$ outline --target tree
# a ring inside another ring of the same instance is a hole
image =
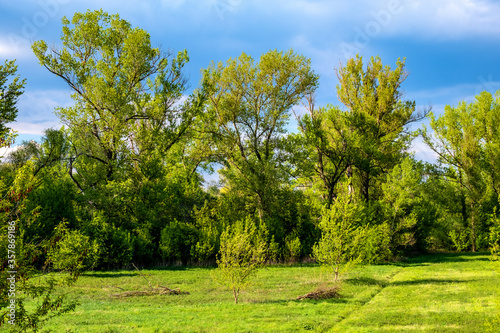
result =
[[[359,176],[360,193],[366,202],[370,200],[370,190],[376,178],[380,175],[389,171],[394,165],[398,164],[412,140],[414,134],[410,132],[409,125],[424,118],[430,110],[425,110],[420,113],[415,111],[415,102],[402,100],[401,85],[409,74],[405,70],[405,61],[397,60],[395,69],[383,65],[379,57],[371,58],[365,70],[362,57],[357,54],[356,58],[349,59],[346,65],[341,67],[336,71],[339,82],[337,86],[337,94],[340,102],[344,104],[347,109],[348,126],[351,137],[355,137],[355,154],[352,166],[347,169],[348,177],[355,173]]]
[[[292,50],[285,52],[279,52],[275,50],[262,55],[258,63],[244,53],[236,59],[230,59],[224,64],[212,64],[204,73],[204,78],[210,89],[206,132],[211,133],[216,146],[215,151],[224,168],[220,171],[229,188],[240,190],[255,208],[261,220],[272,210],[273,195],[288,177],[287,164],[287,155],[283,146],[291,107],[295,105],[308,93],[315,90],[319,77],[310,69],[310,61],[303,56],[295,54]]]
[[[481,143],[483,153],[482,158],[482,167],[484,171],[487,184],[499,199],[500,203],[500,130],[498,125],[500,122],[500,91],[498,91],[494,97],[489,92],[484,92],[476,98],[477,115],[477,120],[481,125],[478,129],[480,137],[482,138]]]
[[[416,164],[410,158],[406,158],[400,164],[395,166],[391,172],[386,175],[386,180],[382,185],[385,215],[388,220],[390,228],[390,235],[392,248],[413,246],[416,242],[416,235],[419,224],[419,217],[416,213],[416,208],[425,205],[419,192],[419,188],[422,178]]]
[[[240,290],[246,286],[249,282],[249,278],[257,272],[258,268],[262,266],[266,257],[266,243],[258,233],[255,223],[251,217],[248,217],[244,220],[240,220],[231,226],[227,226],[221,235],[220,240],[220,251],[217,260],[218,267],[215,278],[232,290],[235,303],[237,303]]]
[[[66,82],[73,91],[74,107],[59,108],[57,113],[67,128],[72,147],[68,170],[72,178],[82,192],[97,185],[122,178],[124,168],[142,176],[148,176],[148,163],[152,157],[161,158],[184,134],[201,108],[204,101],[203,94],[195,92],[183,103],[179,103],[187,86],[181,71],[188,59],[187,52],[182,50],[174,58],[151,46],[150,37],[146,31],[132,27],[127,21],[120,19],[118,15],[110,15],[102,11],[88,11],[84,13],[76,13],[71,21],[63,17],[62,49],[49,49],[45,40],[33,43],[33,51],[43,66]]]
[[[352,194],[345,193],[341,193],[332,204],[330,208],[325,208],[319,226],[321,233],[321,239],[313,248],[313,256],[320,264],[324,265],[333,270],[335,276],[334,281],[337,282],[342,268],[365,262],[374,262],[388,258],[389,253],[389,233],[387,225],[371,226],[367,223],[368,219],[363,203],[358,203],[353,201]]]
[[[327,208],[329,208],[337,195],[337,186],[342,180],[346,172],[353,162],[353,149],[355,145],[352,139],[345,114],[339,108],[330,105],[324,108],[315,109],[314,97],[310,94],[307,98],[308,102],[307,108],[310,113],[298,118],[299,128],[306,145],[312,148],[309,155],[306,158],[299,156],[297,162],[301,167],[304,176],[314,183],[316,175],[322,184],[324,196]],[[311,161],[315,162],[312,167],[304,165]]]
[[[40,274],[37,257],[42,257],[57,245],[59,238],[40,232],[34,238],[29,231],[39,224],[37,220],[41,214],[41,207],[28,207],[33,191],[39,189],[50,160],[51,153],[45,150],[47,139],[42,145],[40,158],[37,163],[30,155],[40,153],[39,147],[32,146],[31,151],[20,159],[19,165],[14,168],[13,178],[1,176],[0,181],[0,306],[0,325],[7,323],[14,331],[38,331],[46,320],[73,310],[77,304],[65,295],[56,295],[57,287],[74,283],[80,272],[79,267],[69,267],[68,273],[61,276]],[[7,94],[7,102],[0,100],[2,110],[11,115],[13,121],[17,113],[15,104],[17,97],[13,99],[12,94],[16,96],[21,94],[20,90],[16,92]],[[14,88],[9,89],[21,89],[24,84],[24,80]],[[8,139],[0,142],[1,147],[8,145]],[[8,136],[9,129],[2,127],[3,134]],[[61,233],[57,236],[65,237],[65,233]],[[84,259],[86,254],[82,254],[80,258]],[[26,304],[35,300],[35,304]],[[59,196],[66,194],[59,192]]]
[[[16,119],[18,110],[17,105],[18,100],[24,91],[23,90],[26,80],[24,79],[21,80],[19,76],[14,76],[13,80],[9,82],[9,77],[13,75],[17,72],[17,66],[15,65],[15,61],[5,61],[4,65],[0,65],[0,144],[2,147],[9,146],[12,142],[14,138],[10,128],[6,126],[7,123],[12,122]]]
[[[477,226],[478,218],[477,213],[478,205],[486,190],[486,185],[482,170],[483,142],[482,133],[484,126],[480,120],[480,110],[491,107],[491,95],[483,93],[476,97],[476,101],[472,103],[460,102],[457,107],[446,106],[444,114],[436,118],[433,113],[429,113],[430,125],[433,130],[432,136],[424,127],[422,134],[425,142],[432,150],[438,154],[440,163],[451,167],[448,179],[459,183],[461,192],[462,216],[464,224],[468,224],[470,228],[470,237],[472,245],[472,252],[476,251]]]
[[[75,14],[70,21],[64,17],[60,48],[49,48],[45,40],[33,43],[33,51],[43,66],[66,82],[73,91],[74,106],[56,110],[65,126],[64,135],[69,147],[60,159],[65,162],[67,172],[79,190],[82,204],[78,212],[82,231],[93,240],[98,240],[101,247],[100,266],[116,267],[127,263],[133,258],[149,261],[159,253],[161,231],[174,220],[184,221],[186,216],[190,216],[190,204],[199,197],[201,181],[196,172],[199,162],[185,162],[184,150],[192,143],[185,137],[202,110],[205,100],[204,86],[185,97],[187,81],[183,74],[183,67],[189,60],[186,50],[173,55],[153,47],[148,33],[115,15],[98,10]]]

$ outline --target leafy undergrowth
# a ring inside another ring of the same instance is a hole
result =
[[[341,288],[333,298],[296,300],[298,296],[307,294],[322,286],[323,291],[335,287],[324,283],[332,277],[315,265],[293,266],[273,266],[259,272],[252,287],[241,293],[240,304],[234,304],[231,292],[222,289],[210,279],[210,268],[188,268],[145,270],[141,272],[153,283],[191,292],[183,295],[156,295],[140,297],[112,298],[118,290],[148,290],[143,278],[135,271],[94,272],[85,274],[73,288],[60,291],[71,293],[81,304],[75,312],[55,319],[46,328],[58,332],[299,332],[304,331],[329,332],[488,332],[499,327],[497,312],[499,306],[500,276],[493,270],[486,254],[437,254],[418,257],[399,264],[362,267],[343,275]]]

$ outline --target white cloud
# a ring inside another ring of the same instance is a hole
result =
[[[6,37],[0,35],[0,58],[9,59],[16,59],[25,58],[29,57],[32,53],[31,52],[30,45],[28,41],[13,34]]]
[[[387,26],[387,33],[399,35],[420,35],[425,38],[448,39],[454,39],[466,37],[485,36],[489,37],[497,35],[500,31],[500,25],[497,24],[500,19],[500,3],[488,0],[424,0],[420,1],[402,1],[402,13],[394,17],[394,24]]]
[[[419,137],[414,140],[411,147],[408,151],[414,153],[415,158],[419,160],[421,160],[432,163],[436,163],[438,158],[438,155],[433,151],[423,142],[422,138]]]
[[[12,123],[10,127],[22,134],[30,134],[41,135],[46,128],[59,128],[61,125],[59,119],[54,113],[54,109],[57,107],[66,107],[72,105],[72,101],[67,91],[63,90],[37,90],[33,91],[26,91],[21,97],[18,103],[18,107],[19,111],[16,123]]]
[[[500,82],[491,80],[491,76],[489,79],[483,79],[480,77],[476,83],[467,84],[463,84],[417,91],[407,92],[405,95],[405,99],[414,100],[421,104],[432,104],[435,114],[437,110],[444,110],[445,105],[455,106],[462,101],[469,102],[473,102],[476,96],[483,91],[487,91],[493,94],[500,89]]]
[[[55,129],[59,129],[62,125],[59,121],[48,121],[46,122],[37,123],[19,122],[13,123],[10,127],[14,130],[21,134],[40,135],[44,135],[44,130],[51,128]]]
[[[8,155],[17,150],[21,147],[19,144],[18,146],[8,147],[4,147],[0,148],[0,161],[2,160],[6,161],[5,160],[8,156]]]
[[[301,26],[302,31],[313,31],[319,33],[325,30],[331,33],[331,39],[340,38],[346,43],[361,48],[368,45],[371,39],[382,37],[406,36],[446,40],[481,36],[488,37],[496,37],[500,32],[500,2],[489,0],[422,0],[418,1],[396,0],[377,1],[367,0],[352,2],[292,0],[287,2],[279,1],[273,2],[273,8],[285,12],[290,20]]]

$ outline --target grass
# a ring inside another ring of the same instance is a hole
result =
[[[498,315],[500,308],[500,274],[494,271],[487,254],[435,254],[417,257],[398,264],[369,266],[358,268],[344,275],[339,298],[324,300],[296,300],[296,298],[320,287],[329,287],[324,283],[332,278],[316,265],[272,266],[259,272],[253,285],[240,296],[240,304],[234,305],[231,292],[217,285],[210,279],[210,268],[160,269],[142,271],[152,283],[188,291],[190,295],[147,296],[123,298],[114,298],[109,296],[126,290],[144,290],[148,288],[146,281],[135,271],[94,272],[83,275],[74,287],[60,291],[69,293],[81,303],[74,312],[54,319],[44,328],[59,332],[310,332],[492,332],[500,325]]]

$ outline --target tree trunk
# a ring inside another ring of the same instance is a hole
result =
[[[363,172],[361,178],[361,193],[366,202],[370,201],[369,200],[369,190],[370,174],[369,176],[368,172]]]
[[[474,215],[474,204],[471,203],[471,224],[472,238],[472,252],[476,252],[476,231]]]
[[[233,288],[233,293],[235,304],[239,303],[238,302],[238,294],[236,290],[234,289]]]
[[[348,180],[348,193],[350,197],[352,197],[354,193],[354,190],[352,182],[352,167],[353,166],[349,165],[346,171],[346,173]]]

